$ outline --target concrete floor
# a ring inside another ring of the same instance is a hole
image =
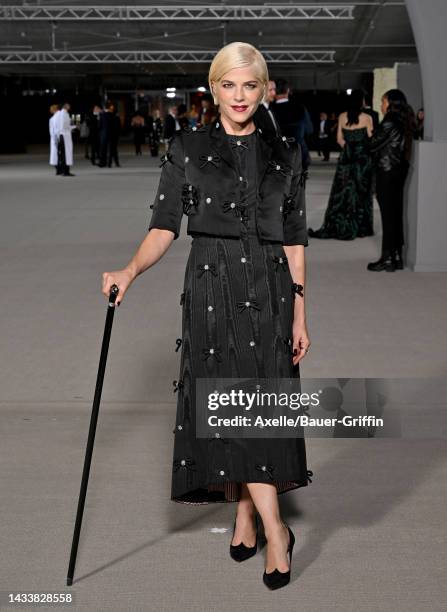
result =
[[[54,177],[45,153],[36,150],[30,156],[0,156],[1,242],[1,336],[2,340],[0,480],[2,497],[0,591],[73,592],[76,610],[109,611],[269,611],[274,610],[312,612],[440,611],[445,609],[447,450],[445,439],[309,439],[308,462],[315,475],[312,485],[280,497],[283,514],[296,533],[291,585],[272,593],[262,583],[264,551],[240,566],[229,557],[228,548],[235,505],[183,506],[170,501],[171,449],[175,407],[172,381],[178,378],[179,358],[174,340],[182,334],[179,299],[190,239],[184,231],[160,263],[136,280],[115,316],[74,583],[69,589],[65,581],[107,303],[100,291],[102,272],[124,266],[145,234],[159,173],[158,164],[147,155],[136,159],[128,149],[122,153],[123,168],[100,169],[77,157],[74,178]],[[393,274],[366,272],[366,263],[377,256],[381,226],[376,216],[377,236],[349,242],[311,240],[308,249],[307,314],[312,347],[300,370],[303,377],[445,377],[447,361],[447,286],[445,274],[404,271]],[[308,184],[308,224],[315,228],[321,224],[335,165],[315,161]]]

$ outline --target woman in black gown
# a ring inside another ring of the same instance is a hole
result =
[[[361,111],[364,101],[364,93],[360,90],[354,90],[348,98],[348,111],[340,114],[338,125],[337,141],[342,148],[338,162],[323,223],[319,229],[315,230],[309,227],[308,231],[309,237],[320,238],[332,238],[342,240],[352,240],[356,238],[373,235],[372,159],[369,150],[369,143],[373,128],[371,116]]]
[[[309,350],[310,342],[306,327],[304,300],[305,269],[304,252],[307,240],[303,174],[299,146],[284,137],[276,137],[268,144],[252,117],[266,93],[269,79],[264,57],[253,47],[245,43],[230,43],[217,54],[210,68],[210,87],[220,114],[212,124],[176,134],[163,161],[163,168],[147,236],[126,269],[103,274],[103,292],[107,297],[113,282],[119,286],[118,305],[133,280],[160,258],[179,234],[182,212],[188,215],[188,234],[193,236],[180,302],[182,306],[182,326],[180,376],[174,383],[178,398],[174,434],[171,500],[187,504],[207,504],[213,502],[238,502],[230,551],[232,558],[240,562],[255,554],[257,547],[257,511],[261,517],[267,542],[267,561],[262,580],[271,590],[289,583],[294,534],[280,517],[278,495],[307,485],[313,473],[307,469],[304,438],[234,438],[222,436],[196,437],[196,416],[206,409],[195,402],[196,378],[299,378],[299,363]]]

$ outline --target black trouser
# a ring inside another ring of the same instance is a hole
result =
[[[60,134],[58,144],[58,157],[57,174],[62,174],[66,175],[69,174],[69,167],[66,163],[65,148],[64,137]]]
[[[380,210],[382,222],[382,252],[394,249],[401,249],[404,243],[403,221],[404,186],[408,171],[408,165],[402,165],[391,169],[387,171],[380,169],[376,169],[376,194]]]
[[[109,145],[109,138],[107,134],[103,132],[100,136],[100,142],[99,161],[99,165],[104,166],[108,165],[107,164],[107,157]]]
[[[323,155],[324,160],[329,160],[330,156],[330,139],[331,138],[328,137],[324,138],[318,138],[318,148],[319,150]]]
[[[112,165],[112,161],[114,161],[116,166],[119,166],[118,148],[118,142],[114,140],[111,140],[109,144],[108,155],[108,166],[111,167]]]
[[[95,135],[95,136],[91,137],[90,140],[90,144],[91,150],[90,157],[92,164],[94,164],[98,161],[100,160],[100,152],[99,137]]]

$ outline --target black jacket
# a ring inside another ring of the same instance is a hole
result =
[[[263,135],[268,139],[276,137],[276,129],[268,110],[263,104],[259,104],[257,109],[254,115],[254,120],[257,126],[261,128]],[[278,131],[278,135],[281,135],[281,131],[278,122],[276,124]],[[273,114],[271,107],[270,112]],[[275,105],[270,104],[270,107]]]
[[[172,138],[176,131],[176,122],[175,118],[171,115],[167,114],[165,118],[164,123],[163,137],[164,139],[168,139]]]
[[[174,239],[178,238],[183,214],[188,216],[187,234],[192,235],[196,232],[227,237],[242,237],[241,223],[244,203],[239,201],[241,178],[238,173],[234,155],[219,116],[207,126],[177,132],[171,141],[168,151],[162,158],[162,172],[154,203],[151,207],[153,211],[148,229],[156,228],[171,230],[174,234]],[[260,238],[286,245],[308,245],[306,222],[305,197],[305,181],[308,174],[302,171],[300,146],[292,139],[279,136],[272,139],[266,139],[254,116],[257,134],[258,197],[255,210],[256,225]],[[236,207],[228,206],[235,201]]]
[[[405,166],[405,135],[404,128],[391,113],[388,113],[373,134],[370,144],[370,150],[374,157],[376,168],[382,171],[389,171],[397,167]]]

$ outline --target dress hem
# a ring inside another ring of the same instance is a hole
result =
[[[189,505],[206,505],[214,503],[234,503],[240,501],[240,496],[228,498],[227,497],[223,498],[222,495],[225,495],[225,490],[207,490],[207,487],[218,483],[209,483],[203,487],[197,487],[194,491],[173,497],[171,495],[171,501],[178,503]],[[309,482],[312,482],[309,476],[314,474],[308,470],[308,475],[305,481],[274,481],[270,483],[263,481],[257,481],[255,480],[249,481],[254,483],[269,484],[275,484],[277,489],[277,495],[278,495],[307,486]],[[181,499],[196,492],[201,489],[204,493],[209,495],[213,493],[221,494],[221,498],[217,495],[213,498],[202,500],[204,501]],[[278,482],[283,486],[285,488],[278,488]],[[239,487],[236,487],[236,491],[239,491]],[[235,484],[233,483],[226,483],[229,484]],[[235,483],[239,484],[243,483]]]

